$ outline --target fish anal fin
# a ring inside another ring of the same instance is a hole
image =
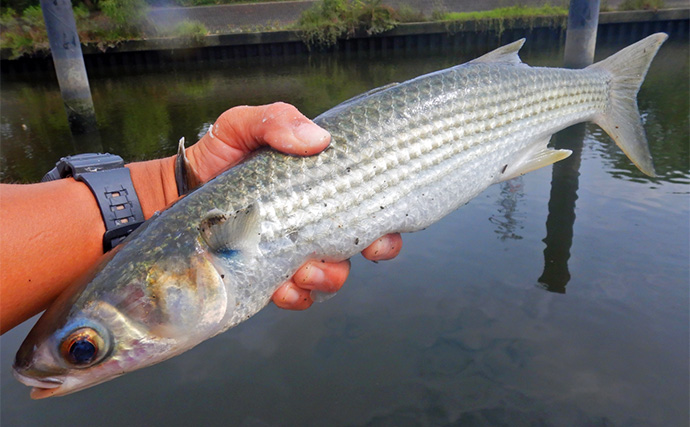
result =
[[[511,161],[502,166],[498,181],[505,181],[522,175],[545,166],[547,166],[564,159],[568,157],[573,152],[570,150],[558,150],[546,147],[551,137],[550,136],[542,140],[538,140],[535,144],[531,144],[529,149],[517,156]]]
[[[232,212],[225,212],[218,209],[213,209],[206,214],[199,224],[199,231],[202,238],[212,252],[230,256],[238,251],[251,252],[258,250],[258,244],[260,239],[259,218],[258,209],[253,205],[248,206],[250,207]]]
[[[483,55],[469,62],[470,64],[485,63],[494,63],[518,65],[522,63],[518,53],[525,42],[525,38],[523,38],[512,43],[505,45]]]

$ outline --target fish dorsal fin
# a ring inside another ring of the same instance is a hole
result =
[[[175,162],[175,174],[178,196],[183,196],[200,186],[201,182],[196,172],[186,156],[185,151],[185,138],[183,137],[179,140],[178,147],[178,153]]]
[[[368,91],[364,93],[357,95],[342,102],[336,105],[333,109],[337,108],[341,108],[357,101],[364,98],[393,87],[401,84],[397,82],[393,82],[380,87],[375,88]]]
[[[558,150],[547,147],[551,136],[537,140],[526,149],[506,164],[501,167],[501,171],[499,177],[499,181],[503,181],[511,179],[556,162],[566,158],[573,152],[570,150]]]
[[[523,64],[518,54],[521,48],[525,42],[525,38],[523,38],[507,45],[500,47],[477,58],[469,62],[473,64],[482,63],[497,63],[509,65],[516,65]]]
[[[217,208],[210,210],[201,221],[199,227],[199,231],[203,240],[213,252],[229,256],[239,251],[246,252],[254,252],[258,250],[258,245],[260,238],[260,232],[259,213],[254,204],[248,207],[234,212],[224,212]]]

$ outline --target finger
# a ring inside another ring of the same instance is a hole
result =
[[[316,154],[324,150],[330,142],[330,134],[324,129],[318,126],[298,111],[294,106],[283,103],[275,103],[267,106],[262,112],[261,123],[255,131],[255,134],[261,137],[265,143],[280,151],[290,154],[306,156]]]
[[[400,233],[392,233],[384,236],[378,239],[362,251],[362,255],[366,258],[373,261],[388,260],[397,256],[402,248],[402,239]]]
[[[261,106],[246,106],[232,108],[221,115],[216,122],[212,130],[216,137],[230,146],[245,152],[253,151],[261,145],[269,145],[278,150],[289,154],[302,155],[312,155],[324,150],[330,141],[330,133],[316,125],[293,106],[282,102]]]
[[[276,306],[284,309],[293,310],[304,310],[310,307],[313,302],[310,296],[310,291],[296,286],[292,280],[288,280],[275,291],[272,297],[272,299]]]
[[[285,153],[299,155],[313,155],[325,149],[330,142],[330,134],[300,113],[294,106],[284,103],[276,103],[262,106],[241,106],[232,108],[224,112],[199,142],[191,147],[187,152],[188,159],[196,168],[200,179],[204,182],[237,163],[249,153],[262,145],[268,145]]]
[[[313,260],[308,262],[299,269],[292,278],[293,283],[299,287],[306,290],[315,290],[328,293],[333,293],[338,291],[343,285],[349,273],[350,267],[350,260],[338,262],[322,262]]]

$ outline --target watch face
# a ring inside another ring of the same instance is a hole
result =
[[[72,176],[76,177],[82,173],[91,172],[95,172],[125,167],[123,159],[119,156],[108,153],[84,153],[61,159],[61,163],[65,164],[70,170]]]

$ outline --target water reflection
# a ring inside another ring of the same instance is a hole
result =
[[[518,209],[519,200],[523,195],[524,190],[522,177],[518,177],[499,184],[501,188],[497,212],[488,219],[497,226],[495,232],[501,240],[512,239],[523,239],[518,230],[523,228],[521,215]]]
[[[555,149],[568,149],[573,152],[569,157],[552,165],[552,176],[551,189],[548,207],[549,212],[546,223],[547,236],[542,240],[546,245],[544,252],[544,270],[538,281],[548,291],[559,293],[565,293],[567,284],[571,278],[568,266],[573,237],[573,228],[575,221],[575,207],[577,195],[580,164],[586,125],[582,123],[570,127],[553,136],[552,142]]]

